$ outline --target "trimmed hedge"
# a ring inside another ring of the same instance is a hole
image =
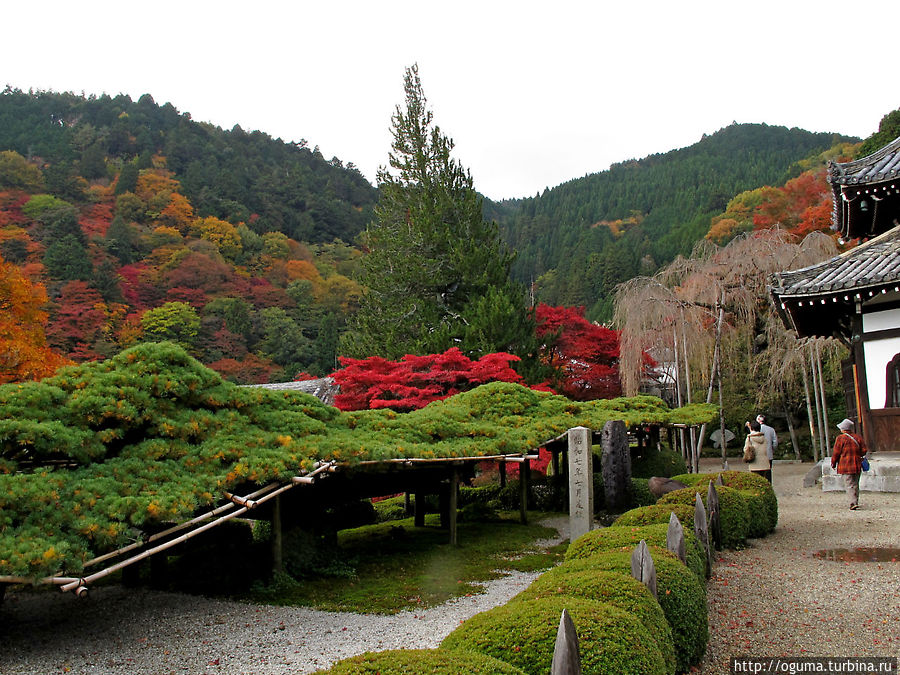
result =
[[[523,671],[507,663],[480,653],[460,650],[454,651],[439,649],[418,649],[414,650],[392,650],[380,652],[369,652],[340,661],[327,670],[317,672],[321,674],[328,673],[332,675],[409,675],[413,673],[427,673],[437,675],[457,675],[464,672],[473,675],[521,675]]]
[[[678,672],[687,672],[691,666],[699,663],[704,655],[709,636],[705,584],[673,554],[664,549],[652,546],[650,550],[657,574],[658,601],[672,630]],[[587,558],[568,561],[546,572],[542,578],[562,576],[578,571],[612,571],[631,575],[631,553],[617,552],[597,553]],[[548,579],[546,583],[553,583]]]
[[[639,526],[615,526],[594,530],[585,534],[570,544],[565,555],[566,560],[587,558],[596,553],[617,550],[631,552],[643,538],[649,546],[656,546],[665,550],[668,527],[668,523]],[[706,577],[706,555],[700,542],[692,530],[684,529],[687,566],[703,581]]]
[[[557,597],[530,600],[503,605],[473,616],[448,635],[440,646],[444,649],[463,649],[480,652],[504,661],[532,675],[546,675],[550,668],[562,609],[568,610],[576,628],[580,647],[582,671],[586,675],[593,673],[611,675],[662,675],[666,672],[665,663],[649,633],[639,619],[609,604],[573,597]]]
[[[576,571],[552,576],[542,575],[527,589],[513,598],[512,603],[548,597],[568,596],[603,602],[628,612],[638,618],[647,629],[662,655],[668,673],[674,673],[676,665],[674,645],[671,629],[658,602],[644,585],[629,575],[617,572],[599,572],[591,571]]]
[[[674,512],[683,526],[684,530],[694,532],[694,508],[681,504],[657,504],[645,506],[628,511],[619,516],[614,522],[613,526],[642,526],[663,523],[668,525],[670,518],[670,514]]]
[[[662,450],[656,451],[648,449],[645,455],[632,459],[632,476],[635,477],[648,479],[655,476],[671,477],[677,474],[683,474],[687,472],[687,466],[684,459],[680,453],[669,450]]]
[[[652,505],[656,503],[657,497],[652,494],[649,489],[649,479],[643,478],[633,478],[631,480],[631,490],[632,504],[637,507]]]
[[[747,495],[743,492],[726,486],[718,486],[717,490],[719,498],[722,541],[723,546],[729,548],[738,548],[744,544],[750,530],[750,508]],[[695,505],[695,495],[699,493],[708,513],[708,505],[706,501],[707,491],[700,484],[690,487],[668,493],[659,500],[658,504],[683,504],[691,506]]]
[[[702,486],[705,495],[708,483],[715,480],[717,476],[722,476],[724,485],[742,491],[749,502],[750,514],[750,525],[747,537],[756,538],[764,536],[775,529],[778,519],[778,501],[771,484],[764,477],[749,471],[724,471],[711,474],[687,474],[675,478],[689,485]],[[691,483],[684,479],[689,478]]]

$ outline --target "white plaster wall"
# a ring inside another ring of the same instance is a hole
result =
[[[900,337],[898,337],[864,343],[864,350],[870,409],[880,409],[884,408],[886,392],[886,367],[888,363],[896,354],[900,353]]]
[[[900,328],[900,309],[887,310],[868,313],[864,313],[862,317],[863,333],[869,333],[881,330],[887,330],[896,328]]]

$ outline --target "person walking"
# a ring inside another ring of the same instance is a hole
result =
[[[835,441],[831,459],[831,466],[838,474],[843,475],[845,488],[850,501],[850,510],[858,510],[859,488],[860,477],[862,470],[862,458],[866,455],[867,451],[864,441],[859,435],[850,432],[854,427],[854,423],[848,419],[843,419],[837,426],[841,432]]]
[[[760,426],[760,430],[764,435],[768,444],[767,451],[767,455],[769,462],[769,467],[765,473],[765,476],[771,485],[772,482],[772,468],[775,454],[778,444],[777,434],[773,428],[765,423],[766,419],[764,415],[759,414],[756,419]]]
[[[747,464],[748,470],[764,477],[769,470],[770,464],[767,454],[768,442],[760,428],[760,423],[755,420],[747,423],[749,429],[749,433],[745,441],[744,450],[743,461]]]

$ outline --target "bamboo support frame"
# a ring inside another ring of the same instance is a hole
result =
[[[126,555],[205,521],[210,521],[198,527],[86,576],[49,576],[36,581],[41,584],[57,585],[62,592],[74,591],[80,598],[87,595],[89,585],[124,568],[167,550],[229,520],[233,519],[299,485],[314,484],[320,475],[333,473],[343,468],[333,461],[315,463],[308,474],[293,477],[284,483],[273,482],[243,497],[226,491],[223,496],[228,502],[189,520],[92,559],[83,564],[85,568]],[[539,459],[539,455],[533,451],[514,454],[447,458],[399,458],[384,460],[367,460],[352,466],[366,466],[390,464],[400,464],[411,466],[433,463],[451,463],[457,466],[474,461],[496,461],[502,466],[509,462],[522,464],[520,480],[523,500],[520,506],[522,521],[527,523],[527,502],[528,474],[531,461]],[[0,584],[34,584],[34,579],[18,576],[0,575]],[[420,506],[421,498],[418,492],[416,498],[417,521],[423,513]],[[567,437],[568,431],[546,442],[551,443]]]

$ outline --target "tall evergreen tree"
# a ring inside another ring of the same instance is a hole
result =
[[[352,330],[344,339],[344,352],[357,357],[377,355],[396,360],[407,354],[441,353],[454,346],[472,355],[495,351],[509,351],[527,358],[536,352],[533,320],[526,309],[524,290],[508,278],[513,257],[499,238],[497,224],[483,220],[482,199],[474,190],[471,173],[450,156],[454,144],[433,122],[415,64],[405,73],[405,110],[398,105],[392,119],[393,144],[388,167],[381,167],[377,175],[380,193],[375,220],[365,233],[369,252],[363,261],[362,280],[366,290]]]

